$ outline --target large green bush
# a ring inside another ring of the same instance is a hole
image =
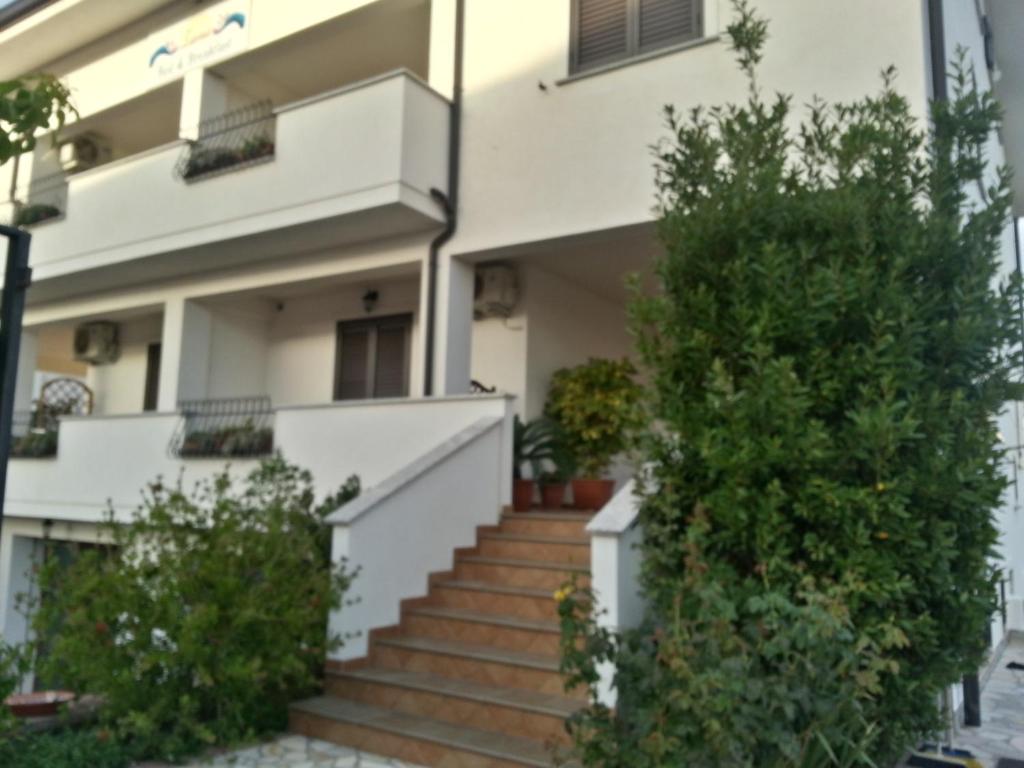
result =
[[[68,729],[51,732],[27,734],[6,740],[0,741],[0,764],[6,768],[128,768],[132,763],[129,751],[106,732],[99,729]]]
[[[655,264],[662,291],[632,307],[643,361],[649,374],[650,432],[641,447],[653,473],[640,494],[647,620],[639,631],[617,636],[599,631],[585,615],[585,596],[563,602],[567,671],[593,685],[595,659],[615,662],[621,706],[615,715],[596,705],[577,718],[574,729],[592,766],[799,766],[884,764],[937,723],[937,694],[982,661],[994,598],[994,513],[1006,485],[995,417],[1019,392],[1012,383],[1017,357],[1016,283],[999,285],[1000,244],[1009,216],[1006,175],[986,179],[985,149],[999,116],[991,96],[973,90],[969,72],[954,72],[953,98],[933,105],[931,133],[917,121],[887,71],[880,94],[846,105],[813,104],[801,123],[784,95],[765,101],[753,82],[768,27],[742,3],[729,35],[752,85],[747,103],[668,117],[673,137],[657,150],[664,255]],[[588,654],[572,652],[577,631],[584,634]]]
[[[179,485],[153,484],[131,523],[107,523],[110,549],[88,552],[68,568],[51,557],[40,573],[41,598],[33,623],[39,636],[50,639],[39,672],[79,692],[103,696],[102,723],[117,741],[128,744],[136,755],[173,760],[212,744],[229,744],[284,727],[289,702],[315,688],[328,650],[342,640],[327,637],[328,610],[339,606],[351,576],[330,564],[328,514],[359,491],[354,476],[337,495],[316,504],[309,475],[276,457],[261,464],[241,486],[224,473],[189,494]]]

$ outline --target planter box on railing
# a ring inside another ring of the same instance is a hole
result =
[[[181,425],[172,439],[170,450],[171,455],[181,458],[233,457],[238,458],[266,456],[273,452],[273,413],[269,397],[247,397],[185,401],[178,404],[183,416]]]
[[[187,146],[176,168],[176,174],[186,182],[190,182],[273,159],[275,147],[274,134],[274,115],[270,101],[264,101],[225,114],[204,122],[198,127],[198,138]]]
[[[57,455],[58,441],[58,422],[55,414],[42,412],[16,412],[13,417],[12,429],[13,433],[10,454],[11,458],[51,458]]]

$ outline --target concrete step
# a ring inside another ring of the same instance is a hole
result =
[[[458,555],[455,561],[454,578],[461,581],[480,581],[516,587],[523,587],[549,590],[553,593],[575,574],[581,587],[589,584],[589,565],[511,558],[503,558],[480,555]]]
[[[585,527],[593,517],[592,513],[571,511],[562,512],[552,511],[539,511],[522,513],[511,512],[501,515],[500,530],[505,533],[534,534],[553,536],[586,537]]]
[[[554,762],[551,752],[539,741],[455,725],[434,719],[329,696],[321,696],[292,704],[290,711],[290,727],[294,732],[426,766],[456,765],[462,768],[520,768],[524,766],[547,768]]]
[[[559,660],[557,656],[514,651],[447,640],[401,636],[375,638],[370,652],[370,666],[442,676],[491,686],[531,691],[580,699],[585,695],[584,691],[565,692],[563,681],[559,671]]]
[[[566,563],[577,565],[590,565],[590,539],[582,537],[566,537],[531,534],[484,532],[478,536],[478,552],[480,556]]]
[[[557,620],[557,605],[553,598],[552,590],[511,586],[480,581],[461,581],[453,579],[437,582],[433,585],[430,593],[433,603],[450,608],[473,611],[477,613],[505,615],[537,620]]]
[[[566,697],[485,685],[441,676],[400,670],[367,668],[351,671],[329,673],[325,684],[328,694],[370,705],[441,720],[456,725],[517,736],[547,743],[570,743],[563,721],[581,704]]]
[[[402,633],[412,636],[454,641],[508,650],[555,656],[559,655],[560,627],[557,622],[550,620],[525,619],[514,616],[478,613],[474,611],[438,606],[422,606],[406,610],[402,615]]]

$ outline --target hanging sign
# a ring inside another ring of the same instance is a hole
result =
[[[177,78],[190,69],[205,66],[227,58],[246,49],[248,45],[251,0],[224,0],[182,21],[149,36],[148,55],[148,67],[152,78],[158,82]]]

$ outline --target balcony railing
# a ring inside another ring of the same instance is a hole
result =
[[[198,138],[186,146],[175,169],[176,176],[188,182],[214,176],[229,170],[236,170],[273,159],[275,146],[275,123],[272,105],[269,101],[262,101],[202,122],[198,128]]]
[[[180,458],[229,457],[256,457],[270,454],[273,450],[273,411],[269,397],[245,397],[241,398],[210,399],[185,401],[178,404],[182,415],[182,422],[172,438],[169,450],[172,456]]]
[[[8,224],[18,227],[27,227],[64,216],[67,208],[67,182],[63,172],[39,178],[15,190],[11,204]]]
[[[44,409],[31,411],[17,412],[13,414],[11,453],[11,458],[50,458],[56,456],[58,444],[58,418],[55,412]]]

